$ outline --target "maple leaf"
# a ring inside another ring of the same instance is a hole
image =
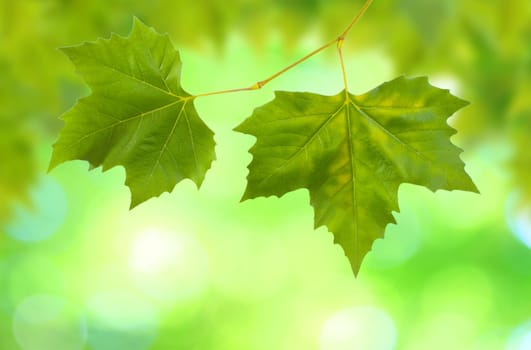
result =
[[[82,99],[69,111],[62,116],[65,124],[54,147],[50,169],[63,162],[76,159],[87,160],[93,168],[102,165],[104,170],[121,165],[126,169],[126,184],[132,192],[131,208],[166,191],[170,192],[179,181],[187,177],[200,186],[211,163],[215,158],[213,133],[200,118],[193,104],[194,99],[181,86],[181,61],[168,36],[159,34],[136,19],[129,38],[113,34],[110,39],[103,39],[61,49],[75,65],[78,71],[92,88],[92,95]]]
[[[351,264],[354,274],[358,272],[363,258],[371,248],[374,240],[383,236],[386,225],[395,221],[391,211],[399,211],[397,196],[400,183],[410,183],[424,186],[433,191],[438,189],[478,191],[465,170],[459,155],[462,151],[450,142],[450,138],[455,132],[446,122],[447,118],[469,103],[451,95],[448,91],[431,86],[426,78],[408,79],[401,77],[383,84],[364,95],[355,96],[344,91],[334,96],[324,96],[310,93],[288,92],[277,92],[274,100],[254,110],[253,114],[234,130],[257,137],[256,144],[250,149],[253,159],[249,166],[248,184],[242,200],[264,196],[281,196],[296,189],[307,188],[315,211],[315,228],[324,225],[334,234],[334,241],[342,247]]]

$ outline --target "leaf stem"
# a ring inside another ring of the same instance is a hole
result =
[[[339,56],[341,67],[344,85],[345,93],[348,101],[348,85],[346,72],[343,55],[342,48],[344,41],[344,39],[342,39],[337,41],[337,48]]]
[[[320,52],[332,45],[338,40],[336,39],[330,41],[298,60],[266,79],[261,81],[262,82],[257,83],[258,85],[263,86],[272,80],[276,78],[292,68],[296,66],[310,58]]]
[[[225,90],[211,92],[194,95],[189,97],[191,99],[208,96],[231,93],[245,91],[259,90],[268,83],[298,65],[336,43],[340,59],[345,89],[345,90],[348,95],[348,89],[347,80],[342,50],[342,46],[346,37],[352,28],[360,19],[372,3],[374,0],[367,0],[353,19],[341,34],[337,37],[329,41],[313,51],[289,65],[264,80],[259,81],[248,87]]]
[[[233,89],[217,91],[213,92],[204,93],[191,96],[188,98],[195,98],[208,96],[215,95],[231,93],[244,91],[255,90],[254,85],[253,86],[242,88]]]

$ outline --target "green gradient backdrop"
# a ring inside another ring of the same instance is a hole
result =
[[[460,132],[452,139],[467,151],[461,156],[482,194],[436,192],[405,184],[399,189],[401,213],[396,215],[398,224],[387,227],[385,240],[377,240],[355,280],[340,247],[332,244],[332,235],[323,228],[314,231],[308,192],[302,189],[280,198],[260,199],[238,203],[243,192],[253,138],[230,131],[256,107],[271,100],[275,89],[334,94],[342,89],[341,71],[333,48],[289,72],[259,91],[197,99],[197,109],[215,133],[217,158],[200,191],[188,180],[178,185],[173,193],[150,201],[129,212],[129,194],[122,169],[88,171],[85,162],[68,162],[46,175],[51,146],[62,123],[56,118],[89,91],[67,59],[55,48],[107,36],[112,32],[128,34],[133,14],[163,32],[169,32],[183,59],[183,87],[193,93],[247,86],[275,72],[337,34],[361,5],[363,1],[284,1],[240,0],[148,1],[0,0],[0,137],[14,144],[18,157],[0,147],[0,163],[13,171],[16,180],[34,179],[29,192],[30,206],[12,201],[12,216],[0,227],[0,349],[47,350],[299,349],[340,350],[363,349],[499,349],[522,350],[531,348],[531,210],[524,190],[529,184],[528,163],[513,162],[529,143],[530,133],[523,127],[531,118],[531,6],[528,0],[496,1],[377,0],[349,37],[345,52],[351,91],[358,94],[398,75],[429,75],[432,84],[448,89],[473,103],[450,121]],[[13,188],[0,183],[0,200]]]

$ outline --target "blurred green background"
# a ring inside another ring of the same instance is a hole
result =
[[[183,85],[191,94],[247,86],[266,77],[338,34],[362,5],[362,0],[135,0],[0,0],[0,350],[295,349],[338,350],[371,349],[494,349],[527,350],[531,348],[531,6],[530,0],[376,0],[344,45],[350,85],[353,93],[361,93],[399,75],[428,75],[431,82],[473,103],[449,121],[460,132],[451,139],[466,151],[461,155],[482,195],[453,191],[432,193],[420,187],[405,184],[399,189],[401,213],[395,215],[399,224],[388,226],[385,240],[376,241],[356,280],[339,246],[332,244],[332,235],[323,228],[312,230],[313,214],[306,189],[293,192],[280,199],[272,197],[237,203],[244,189],[253,138],[230,131],[258,106],[272,99],[274,89],[336,94],[343,87],[337,56],[332,49],[295,68],[260,91],[197,99],[198,112],[215,132],[217,158],[200,191],[189,181],[181,182],[172,193],[150,201],[129,212],[129,194],[123,169],[88,171],[88,164],[80,161],[65,164],[46,174],[52,144],[62,124],[58,117],[89,91],[70,63],[56,48],[118,33],[127,35],[135,15],[161,32],[169,32],[183,59]]]

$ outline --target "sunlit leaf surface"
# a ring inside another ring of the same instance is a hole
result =
[[[126,38],[114,35],[108,40],[100,40],[62,49],[70,58],[92,89],[92,95],[79,101],[76,106],[64,115],[65,124],[55,145],[50,167],[54,167],[64,161],[77,159],[88,160],[93,167],[103,165],[104,170],[121,165],[127,170],[126,183],[132,191],[132,207],[166,191],[170,192],[177,183],[185,178],[192,179],[199,187],[215,156],[213,134],[197,114],[191,96],[183,90],[180,83],[181,63],[179,55],[166,35],[160,35],[136,19],[130,36]]]
[[[447,126],[446,119],[468,103],[430,85],[426,78],[407,79],[402,77],[384,84],[365,94],[357,96],[343,92],[333,96],[293,92],[277,92],[273,101],[255,110],[252,116],[235,130],[256,136],[257,141],[251,150],[253,160],[249,167],[248,185],[243,199],[274,195],[279,196],[300,188],[309,188],[312,205],[315,209],[315,227],[325,225],[335,235],[335,242],[341,245],[350,261],[354,272],[358,272],[363,258],[371,248],[373,241],[383,236],[386,225],[395,221],[391,211],[398,211],[397,191],[400,184],[405,182],[424,186],[433,191],[438,189],[478,191],[464,170],[464,164],[459,158],[460,150],[449,141],[455,130]]]

